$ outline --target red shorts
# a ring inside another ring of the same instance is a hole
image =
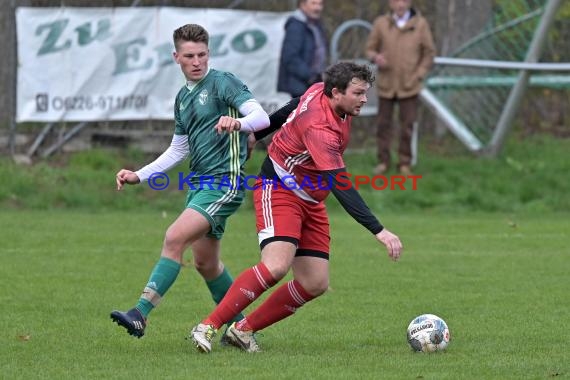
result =
[[[298,246],[296,256],[313,256],[328,259],[330,243],[329,221],[324,202],[314,203],[306,201],[300,198],[292,191],[284,188],[279,184],[273,184],[269,181],[264,183],[259,179],[255,184],[253,195],[256,217],[256,225],[261,249],[267,244],[273,241],[289,241]]]

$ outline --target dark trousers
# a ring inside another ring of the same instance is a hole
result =
[[[393,135],[393,113],[395,104],[398,103],[399,111],[400,133],[398,152],[399,159],[398,163],[398,167],[411,165],[412,157],[411,141],[413,133],[413,126],[417,118],[418,96],[408,97],[410,98],[401,99],[393,98],[391,99],[379,97],[377,133],[377,155],[379,163],[383,163],[389,168],[391,164],[390,148]]]

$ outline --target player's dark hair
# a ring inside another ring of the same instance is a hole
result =
[[[375,80],[375,76],[366,64],[361,65],[351,62],[339,62],[328,67],[326,71],[323,73],[324,81],[324,92],[327,97],[332,98],[332,89],[337,88],[340,92],[344,94],[348,86],[353,79],[354,78],[364,81],[372,85]]]
[[[181,41],[189,41],[199,43],[205,43],[207,46],[209,42],[209,35],[205,28],[199,25],[195,24],[186,24],[176,29],[173,34],[173,38],[174,44],[176,49],[178,49],[178,43]]]

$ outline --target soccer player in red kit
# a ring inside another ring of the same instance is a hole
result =
[[[366,92],[375,79],[368,67],[349,62],[341,62],[329,67],[324,75],[324,83],[316,83],[308,89],[281,129],[275,134],[254,189],[254,200],[258,235],[261,252],[261,262],[240,274],[214,311],[191,331],[190,337],[200,352],[210,352],[212,340],[218,329],[253,302],[265,291],[276,284],[292,269],[294,279],[280,286],[255,310],[228,328],[228,335],[235,345],[248,352],[255,352],[260,350],[253,334],[295,313],[296,309],[327,291],[329,283],[329,222],[324,200],[331,191],[349,214],[372,233],[378,241],[386,246],[389,255],[394,261],[400,257],[402,246],[400,239],[382,226],[353,187],[347,189],[343,154],[348,144],[352,117],[358,115],[367,100]]]

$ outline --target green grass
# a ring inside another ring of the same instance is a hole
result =
[[[410,190],[411,182],[406,184],[407,190],[392,190],[376,191],[369,186],[363,187],[360,192],[374,210],[401,212],[434,210],[441,211],[545,212],[560,211],[570,212],[570,182],[568,178],[570,163],[567,153],[570,149],[570,139],[557,139],[545,136],[521,139],[512,136],[502,157],[495,160],[475,158],[472,154],[458,149],[458,143],[452,140],[447,147],[424,140],[419,156],[419,162],[414,171],[423,177],[417,181],[417,191]],[[0,178],[4,179],[0,191],[0,207],[8,209],[41,209],[126,210],[143,208],[161,211],[180,210],[184,203],[185,192],[177,190],[178,172],[188,173],[187,164],[183,164],[170,171],[171,185],[166,191],[154,191],[145,186],[133,186],[120,193],[115,192],[114,175],[122,167],[136,169],[153,159],[133,151],[120,152],[97,150],[75,154],[66,159],[57,158],[47,162],[41,162],[29,167],[16,166],[8,158],[0,158]],[[348,152],[345,157],[348,169],[354,175],[371,175],[375,163],[374,152],[370,150],[365,152]],[[256,151],[252,160],[247,163],[247,173],[257,174],[265,153]],[[330,207],[339,209],[333,200]]]
[[[495,159],[475,158],[472,154],[457,150],[457,145],[440,147],[425,142],[419,155],[419,162],[414,172],[423,176],[417,180],[417,191],[409,190],[412,183],[407,183],[406,191],[375,191],[369,187],[362,191],[363,196],[378,210],[408,211],[413,210],[431,210],[455,212],[459,210],[470,211],[529,212],[570,211],[570,182],[567,175],[570,171],[570,163],[567,153],[570,149],[570,139],[556,139],[545,136],[536,136],[532,138],[519,139],[513,136],[501,157]],[[348,154],[347,165],[352,173],[369,174],[375,162],[373,154]]]
[[[158,256],[165,229],[175,217],[175,212],[145,211],[1,211],[0,277],[2,281],[0,325],[0,377],[8,379],[119,379],[132,378],[155,379],[227,379],[232,378],[279,379],[532,379],[567,378],[570,373],[569,329],[570,255],[568,244],[570,221],[567,213],[481,213],[423,211],[381,214],[386,225],[401,236],[406,249],[400,263],[390,262],[383,247],[343,212],[332,212],[331,290],[320,298],[306,305],[293,317],[266,329],[260,339],[264,352],[251,355],[217,345],[211,355],[198,354],[184,338],[190,327],[208,313],[213,306],[205,287],[189,262],[157,310],[152,313],[146,336],[137,341],[111,322],[108,313],[113,309],[133,306]],[[235,275],[258,260],[253,213],[246,207],[232,217],[223,247],[225,262]],[[427,312],[441,315],[449,324],[453,340],[445,353],[413,354],[405,341],[406,326],[414,316]]]

